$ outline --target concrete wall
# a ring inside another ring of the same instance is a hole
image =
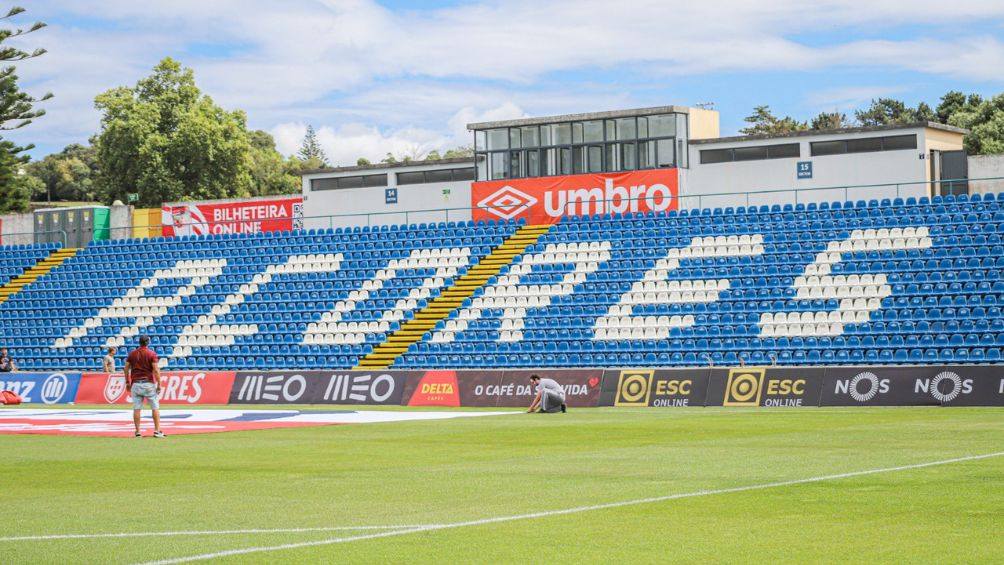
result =
[[[346,173],[318,173],[303,176],[304,216],[304,228],[309,229],[324,229],[336,227],[453,221],[466,221],[471,219],[471,181],[397,185],[397,174],[410,171],[459,168],[468,164],[452,164],[403,167],[376,168]],[[380,174],[388,174],[387,186],[312,191],[310,181],[314,179],[344,176]],[[386,192],[388,188],[397,189],[397,203],[386,203]]]
[[[366,225],[382,225],[447,221],[465,221],[471,219],[471,183],[467,182],[405,185],[397,188],[398,193],[396,204],[386,204],[386,187],[370,187],[310,192],[304,191],[304,228],[311,229]],[[443,194],[444,189],[450,190],[448,195]]]
[[[819,202],[827,201],[920,196],[928,195],[929,188],[927,184],[928,166],[923,128],[853,136],[862,137],[915,133],[919,136],[917,149],[819,156],[811,157],[810,142],[851,138],[848,134],[839,134],[731,142],[692,144],[690,148],[690,168],[681,170],[681,208],[709,208],[729,206]],[[705,164],[700,163],[700,150],[790,143],[799,143],[801,157]],[[812,162],[812,178],[798,179],[797,163]],[[855,185],[891,184],[895,185],[884,187],[843,188]],[[763,192],[746,196],[744,192]]]
[[[34,217],[32,213],[16,214],[0,215],[0,244],[5,245],[22,245],[34,243]]]
[[[720,125],[719,114],[717,111],[698,108],[689,108],[688,112],[689,128],[689,139],[701,139],[716,138],[720,136]]]
[[[1004,192],[1004,154],[998,154],[996,155],[990,155],[968,156],[968,175],[970,179],[985,178],[991,178],[996,177],[996,180],[974,181],[968,182],[971,193]]]
[[[132,206],[122,205],[120,206],[112,206],[110,209],[110,239],[123,239],[132,237]]]

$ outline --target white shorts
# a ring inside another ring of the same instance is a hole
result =
[[[133,382],[130,392],[132,398],[134,410],[142,410],[144,398],[148,401],[151,409],[155,410],[159,410],[159,396],[154,382]]]

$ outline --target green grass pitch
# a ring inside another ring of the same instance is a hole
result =
[[[564,415],[512,415],[438,421],[335,426],[171,437],[166,440],[1,435],[0,561],[7,563],[135,563],[372,534],[389,530],[341,530],[74,539],[14,540],[10,537],[32,535],[450,524],[669,495],[756,485],[1004,452],[1004,408],[729,409],[608,409],[576,409]],[[450,563],[877,562],[1004,562],[1004,455],[934,466],[505,521],[215,558],[225,563],[328,562]]]

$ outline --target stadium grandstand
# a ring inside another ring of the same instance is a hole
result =
[[[581,216],[550,225],[528,225],[524,220],[451,222],[279,232],[97,241],[80,250],[62,250],[51,244],[3,248],[7,292],[0,307],[0,338],[24,370],[81,370],[94,366],[107,346],[128,344],[139,333],[151,335],[169,369],[280,369],[700,366],[961,363],[999,362],[1004,344],[1004,241],[1004,195],[987,194]],[[33,284],[17,281],[22,266]]]

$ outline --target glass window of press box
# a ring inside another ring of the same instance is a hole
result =
[[[645,169],[687,166],[687,114],[658,114],[652,115],[552,123],[548,124],[479,130],[475,130],[475,148],[478,180],[490,180],[605,172],[618,172]]]

